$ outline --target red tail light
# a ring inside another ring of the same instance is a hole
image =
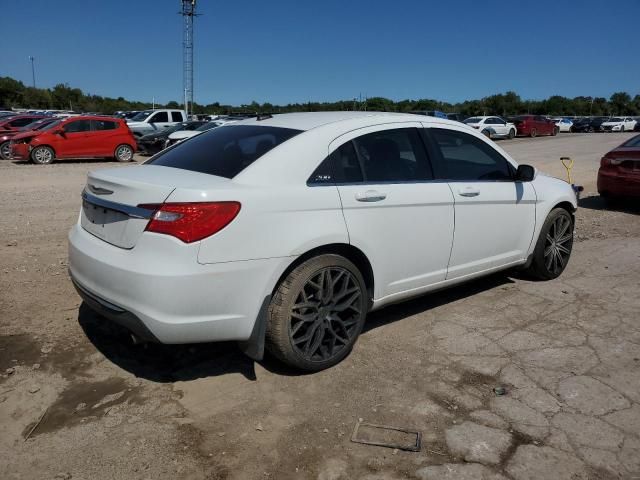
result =
[[[204,239],[218,232],[228,225],[238,214],[241,207],[239,202],[228,202],[172,203],[139,205],[138,207],[156,211],[155,212],[146,227],[146,231],[174,236],[186,243],[190,243]]]

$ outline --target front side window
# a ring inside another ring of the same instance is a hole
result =
[[[444,174],[447,179],[457,181],[512,181],[513,168],[505,158],[489,145],[480,139],[466,133],[453,130],[431,128],[429,131],[433,140],[441,154],[444,165]]]
[[[233,178],[248,166],[270,150],[300,133],[300,130],[284,128],[249,125],[231,125],[212,129],[166,150],[150,160],[147,164],[164,166],[176,168],[229,178]]]
[[[155,114],[154,114],[149,121],[149,123],[154,123],[167,122],[169,121],[167,112],[159,112]]]
[[[90,120],[79,120],[68,123],[64,128],[65,133],[72,133],[87,132],[91,130]]]

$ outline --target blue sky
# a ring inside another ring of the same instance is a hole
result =
[[[627,91],[632,95],[640,93],[640,38],[637,27],[640,16],[640,0],[609,1],[575,0],[499,1],[458,0],[440,1],[416,0],[246,0],[242,1],[198,0],[201,17],[196,18],[195,75],[195,99],[199,104],[217,101],[238,105],[254,101],[279,103],[351,99],[359,95],[403,99],[432,98],[453,102],[514,90],[524,98],[542,98],[556,94],[568,96],[589,95],[608,97],[614,91]],[[2,48],[0,76],[8,75],[31,84],[30,54],[36,58],[36,82],[41,88],[63,83],[100,95],[159,102],[180,101],[182,88],[181,16],[179,0],[2,0]]]

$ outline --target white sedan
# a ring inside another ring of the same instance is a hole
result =
[[[572,132],[573,122],[571,119],[567,118],[555,118],[554,121],[557,127],[559,132]]]
[[[517,129],[514,123],[508,122],[500,117],[494,116],[479,116],[477,117],[471,117],[464,120],[464,123],[478,130],[489,138],[509,138],[511,139],[515,137],[517,133]]]
[[[577,199],[571,186],[564,181],[543,175],[530,166],[517,164],[507,153],[473,129],[455,121],[404,114],[365,112],[322,112],[262,116],[211,130],[162,152],[140,166],[98,170],[88,174],[79,220],[69,233],[69,271],[74,284],[88,306],[129,329],[139,340],[180,343],[236,340],[250,357],[261,360],[265,346],[275,357],[301,370],[320,370],[338,363],[351,351],[370,310],[512,267],[521,267],[538,279],[553,279],[563,273],[571,254]]]
[[[617,131],[615,132],[633,131],[636,125],[636,120],[631,117],[613,117],[602,123],[600,129],[603,131]]]

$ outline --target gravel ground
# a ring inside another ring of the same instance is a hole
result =
[[[577,216],[577,240],[570,265],[560,280],[537,283],[506,273],[374,312],[352,354],[333,370],[301,376],[268,359],[258,364],[242,356],[232,343],[185,346],[133,346],[124,332],[100,319],[81,304],[66,275],[66,232],[78,216],[80,194],[87,171],[117,163],[69,162],[43,166],[0,161],[0,479],[253,479],[257,478],[300,479],[625,479],[640,478],[640,231],[639,208],[629,205],[607,210],[595,193],[595,175],[600,157],[630,134],[567,135],[499,142],[514,158],[564,178],[558,158],[563,154],[575,158],[575,181],[587,188]],[[351,443],[354,425],[359,421],[410,428],[423,433],[420,453]],[[494,387],[505,387],[505,395],[496,395]]]

